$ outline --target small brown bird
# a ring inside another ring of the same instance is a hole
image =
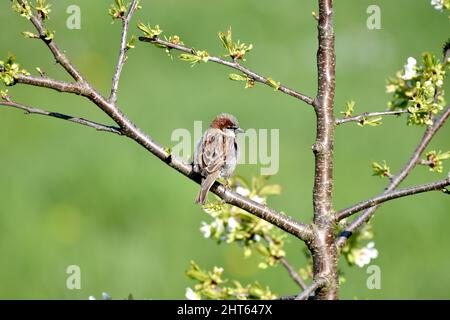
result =
[[[210,126],[197,143],[194,154],[194,171],[200,173],[204,178],[202,179],[201,188],[196,200],[196,203],[203,205],[206,201],[207,193],[217,178],[229,178],[233,173],[237,163],[239,152],[236,140],[236,133],[240,133],[244,132],[239,126],[237,119],[231,115],[223,113],[214,118]]]

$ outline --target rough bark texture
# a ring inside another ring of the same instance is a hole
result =
[[[319,15],[318,34],[319,46],[317,55],[318,77],[318,89],[315,106],[317,121],[316,141],[313,147],[315,158],[315,176],[313,194],[314,218],[314,225],[315,237],[310,246],[313,254],[314,279],[327,279],[326,284],[317,290],[316,299],[338,299],[338,276],[337,263],[338,259],[336,247],[334,243],[335,239],[334,228],[335,223],[332,204],[333,180],[333,137],[335,122],[333,111],[335,84],[335,60],[333,18],[333,0],[319,0]]]

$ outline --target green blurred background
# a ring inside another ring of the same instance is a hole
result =
[[[281,266],[265,271],[257,269],[255,260],[245,260],[238,246],[217,245],[214,241],[203,239],[199,229],[201,221],[210,219],[193,201],[199,187],[165,165],[131,141],[62,121],[36,116],[24,116],[20,111],[5,109],[0,112],[0,298],[86,299],[91,294],[98,298],[104,290],[117,300],[131,293],[137,298],[162,299],[184,298],[185,288],[194,284],[184,274],[192,258],[207,269],[217,265],[225,267],[225,277],[248,283],[256,279],[279,294],[293,294],[298,291]],[[304,221],[310,221],[313,171],[314,112],[304,104],[261,85],[245,91],[242,84],[226,80],[230,71],[212,63],[192,68],[148,44],[139,43],[130,53],[120,84],[119,106],[142,128],[163,145],[172,146],[170,135],[175,128],[193,129],[193,120],[209,121],[216,113],[227,112],[236,115],[244,128],[280,128],[280,171],[271,180],[283,185],[283,195],[270,199],[270,205]],[[167,35],[178,34],[186,44],[217,54],[223,53],[216,33],[232,25],[235,37],[255,45],[245,65],[312,96],[316,88],[316,24],[310,13],[316,9],[315,1],[264,1],[256,0],[202,1],[144,0],[132,24],[131,33],[139,34],[134,24],[139,21],[160,25]],[[346,101],[352,99],[357,102],[356,112],[384,110],[389,97],[385,92],[385,78],[400,70],[410,55],[419,59],[424,50],[440,53],[449,31],[448,14],[435,11],[428,0],[367,1],[355,0],[335,2],[337,66],[336,115],[343,109]],[[349,268],[342,262],[347,281],[341,288],[341,297],[347,299],[450,298],[450,231],[449,198],[437,192],[391,202],[380,209],[374,222],[379,258],[373,262],[382,268],[382,290],[367,290],[365,268]],[[359,128],[354,123],[337,128],[335,143],[335,208],[341,208],[381,192],[387,181],[371,176],[370,162],[386,160],[396,173],[408,159],[424,128],[406,126],[406,119],[385,119],[382,127]],[[84,1],[53,1],[49,28],[56,31],[56,40],[91,83],[105,95],[109,94],[110,81],[117,57],[120,23],[112,23],[107,11],[112,1]],[[55,63],[42,42],[22,38],[20,31],[34,31],[30,23],[11,11],[9,0],[0,3],[1,57],[13,52],[22,66],[33,72],[37,65],[51,77],[70,80]],[[16,101],[51,110],[108,122],[99,110],[82,98],[38,88],[16,86],[9,91]],[[405,181],[404,186],[436,180],[445,176],[420,167]],[[70,265],[80,265],[82,290],[67,290],[65,269]],[[366,28],[367,8],[371,3],[380,6],[382,29],[370,31]],[[303,244],[289,237],[288,257],[298,268],[304,265]],[[66,29],[67,7],[73,3],[81,7],[81,30]],[[449,150],[449,125],[436,137],[430,148]],[[240,165],[236,173],[248,177],[260,174],[258,165]]]

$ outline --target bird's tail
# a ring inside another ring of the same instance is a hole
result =
[[[198,195],[196,199],[195,203],[198,204],[204,205],[205,204],[208,192],[215,181],[219,176],[220,172],[221,171],[217,171],[207,176],[206,179],[202,179],[201,187]]]

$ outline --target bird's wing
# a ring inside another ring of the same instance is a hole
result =
[[[224,136],[219,130],[215,129],[210,129],[206,134],[204,138],[203,145],[203,149],[202,158],[204,165],[204,170],[209,174],[219,170],[224,165],[225,161],[225,153]]]

